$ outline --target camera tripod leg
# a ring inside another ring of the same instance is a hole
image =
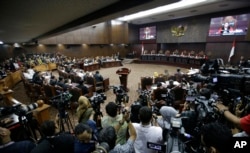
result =
[[[63,132],[61,131],[65,131],[64,124],[64,119],[60,117],[59,122],[60,131]]]
[[[67,127],[69,132],[73,132],[74,130],[74,128],[69,116],[67,112],[65,115],[65,117],[60,117],[59,122],[60,131],[63,132],[65,132],[65,128],[64,125],[66,124]]]
[[[70,119],[69,115],[67,115],[67,117],[65,119],[69,132],[71,132],[73,133],[74,129],[73,125]],[[71,131],[71,130],[72,130],[73,131]]]

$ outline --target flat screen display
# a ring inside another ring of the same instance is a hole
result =
[[[208,36],[219,36],[236,35],[246,35],[248,30],[248,27],[250,19],[250,14],[242,14],[240,15],[225,16],[221,17],[211,18],[209,31]]]
[[[139,39],[142,40],[152,40],[156,39],[156,26],[147,26],[149,27],[144,27],[139,29]]]

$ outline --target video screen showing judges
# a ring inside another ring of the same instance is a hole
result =
[[[240,14],[242,15],[237,15],[227,16],[212,18],[210,22],[210,26],[208,36],[219,36],[236,35],[246,35],[248,30],[248,26],[250,19],[250,14]]]
[[[139,29],[139,40],[151,40],[156,39],[156,26],[151,26],[149,27],[144,27]]]

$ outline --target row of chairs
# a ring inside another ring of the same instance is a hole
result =
[[[87,76],[89,77],[86,77],[85,84],[92,85],[93,87],[93,92],[104,92],[105,90],[104,86],[104,82],[103,81],[99,82],[97,82],[95,78],[91,76]],[[64,77],[62,78],[66,79],[70,78],[71,80],[71,82],[75,83],[79,83],[82,78],[79,76],[75,74],[69,73],[59,70],[58,69],[59,76]]]
[[[63,88],[59,86],[55,85],[55,86],[49,84],[45,84],[41,85],[34,83],[30,80],[28,80],[23,77],[22,76],[22,81],[24,85],[26,91],[26,95],[29,97],[31,102],[33,102],[40,99],[44,100],[45,102],[49,104],[51,98],[56,96],[64,92]],[[82,94],[82,90],[76,87],[72,87],[67,90],[71,93],[72,96],[71,101],[73,102],[78,101],[78,99]]]

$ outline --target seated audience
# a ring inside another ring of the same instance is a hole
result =
[[[27,70],[23,72],[23,75],[25,79],[32,81],[34,73],[29,73],[28,68]]]
[[[35,143],[32,142],[28,140],[26,140],[15,142],[11,140],[11,132],[10,130],[6,128],[0,127],[0,152],[3,153],[30,153],[32,149],[36,147]]]
[[[5,67],[0,67],[0,79],[1,79],[7,76],[7,74],[4,68]]]
[[[175,75],[174,73],[175,79],[176,81],[181,82],[184,74],[183,71],[182,73],[180,68],[177,68]]]
[[[134,145],[135,153],[156,153],[157,151],[150,149],[147,148],[147,142],[150,142],[163,144],[162,133],[162,128],[158,126],[154,126],[158,124],[157,123],[155,119],[153,119],[153,115],[152,111],[149,107],[145,106],[144,105],[141,109],[140,107],[139,115],[140,123],[133,123],[134,128],[135,127],[137,135],[137,137],[134,143]],[[153,121],[154,125],[151,124],[151,121]]]
[[[53,74],[50,79],[49,84],[53,86],[57,84],[57,80],[55,76]]]
[[[64,79],[62,76],[59,76],[59,80],[57,81],[56,85],[61,87],[61,89],[62,87],[65,92],[68,88],[69,87],[65,84]]]
[[[103,77],[100,73],[99,71],[96,71],[95,75],[94,73],[94,77],[96,81],[96,82],[100,82],[103,81]]]
[[[163,100],[165,100],[165,96],[167,93],[167,89],[162,86],[162,83],[158,82],[160,83],[157,83],[157,87],[153,92],[153,99],[158,101]]]
[[[40,71],[35,70],[35,72],[32,79],[33,83],[35,83],[41,85],[43,84],[43,78],[41,76]]]
[[[79,84],[75,87],[77,87],[82,90],[82,95],[87,96],[87,95],[89,92],[87,86],[84,85],[84,82],[82,78],[79,82]]]
[[[101,124],[103,128],[110,126],[112,126],[114,127],[118,125],[122,119],[123,118],[123,114],[118,114],[118,108],[117,104],[113,102],[109,102],[105,107],[107,115],[103,116],[102,121],[101,119]],[[119,130],[117,132],[117,137],[116,144],[122,144],[126,143],[127,128],[128,126],[126,122],[119,128]]]
[[[174,85],[174,80],[169,80],[169,85],[168,83],[167,88],[171,90],[172,89],[176,87],[175,83]]]

